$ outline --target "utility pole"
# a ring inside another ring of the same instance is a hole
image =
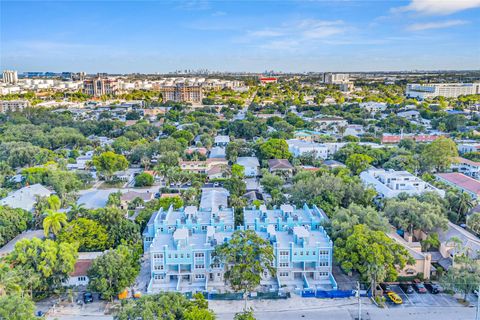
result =
[[[360,282],[357,281],[357,288],[358,304],[358,320],[361,320],[361,304],[360,287]],[[477,320],[479,320],[478,318]]]
[[[480,320],[480,283],[477,290],[477,301],[476,316],[476,320]]]

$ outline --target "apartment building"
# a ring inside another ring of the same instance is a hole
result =
[[[455,188],[470,195],[472,199],[477,200],[480,196],[480,182],[464,174],[457,172],[453,172],[449,173],[439,173],[435,175],[437,180]]]
[[[337,285],[332,273],[333,244],[321,224],[328,219],[324,212],[315,206],[310,208],[305,204],[301,209],[288,204],[284,204],[277,209],[268,209],[263,205],[258,209],[244,209],[244,229],[253,230],[259,235],[271,243],[274,249],[275,258],[274,265],[277,269],[276,279],[272,279],[268,274],[263,274],[262,284],[272,286],[272,281],[277,284],[279,288],[283,287],[287,290],[294,290],[300,288],[304,290],[327,290],[336,289]]]
[[[324,83],[329,84],[338,84],[342,83],[349,82],[349,74],[337,73],[325,73],[324,76]]]
[[[165,291],[188,292],[202,291],[215,292],[227,292],[224,282],[224,267],[220,264],[213,264],[212,253],[216,246],[229,240],[234,232],[234,208],[219,208],[210,210],[189,206],[176,211],[171,207],[166,211],[161,209],[152,216],[143,234],[145,252],[148,254],[151,264],[151,279],[147,289],[149,293]],[[275,255],[274,265],[278,270],[276,278],[267,273],[262,275],[261,285],[266,286],[270,289],[320,289],[325,290],[336,289],[337,285],[332,274],[332,262],[333,244],[321,224],[327,218],[324,212],[317,208],[305,206],[299,209],[289,205],[283,205],[278,209],[267,210],[264,205],[258,210],[244,209],[245,221],[244,229],[253,230],[260,236],[272,243]]]
[[[384,111],[387,109],[387,104],[382,102],[377,102],[371,101],[369,102],[364,102],[359,104],[360,107],[371,113],[376,113]]]
[[[222,158],[210,158],[204,161],[180,161],[180,168],[183,170],[195,172],[200,173],[207,173],[212,167],[220,165],[227,166],[228,166],[228,162],[226,159]]]
[[[104,95],[114,95],[118,93],[118,80],[114,79],[98,77],[97,78],[89,79],[83,81],[83,93],[93,96],[98,97]]]
[[[287,140],[288,147],[290,152],[296,157],[309,153],[315,154],[315,157],[323,159],[327,159],[347,144],[345,143],[318,143],[295,139]]]
[[[445,197],[445,191],[438,189],[414,175],[406,171],[399,171],[379,169],[374,168],[363,172],[359,175],[365,185],[375,188],[381,197],[388,198],[395,197],[402,193],[405,193],[409,195],[418,195],[427,192],[437,192],[441,197]]]
[[[461,95],[465,95],[480,94],[480,83],[438,83],[434,84],[408,84],[406,90],[406,96],[410,98],[424,99],[433,98],[438,96],[449,97],[457,97]]]
[[[178,83],[173,85],[160,87],[159,90],[163,96],[163,101],[185,102],[196,103],[201,103],[203,96],[203,91],[201,85],[192,85],[185,83]]]
[[[18,81],[18,76],[17,71],[11,70],[4,70],[3,73],[2,78],[4,83],[12,84],[16,84]]]
[[[30,107],[30,102],[27,100],[0,100],[0,113],[13,112],[21,111],[26,108]]]
[[[212,265],[211,253],[216,245],[228,240],[234,230],[234,212],[232,208],[215,207],[209,210],[205,209],[199,209],[194,206],[188,206],[179,210],[174,210],[172,206],[166,211],[162,209],[152,215],[143,234],[144,244],[144,251],[149,253],[151,264],[151,278],[147,292],[174,291],[182,292],[218,290],[224,288],[223,269],[220,265]]]
[[[466,175],[475,179],[479,179],[480,177],[480,162],[478,162],[467,159],[460,157],[456,157],[451,165],[451,169],[454,171],[465,174]]]

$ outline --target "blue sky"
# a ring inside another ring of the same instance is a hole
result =
[[[26,2],[0,0],[1,28],[0,64],[2,68],[10,68],[22,71],[74,71],[124,73],[136,72],[149,73],[202,68],[224,71],[248,71],[261,72],[265,70],[289,71],[347,71],[437,69],[480,69],[480,0],[464,0],[346,1],[342,0],[306,1],[206,1],[30,1]]]

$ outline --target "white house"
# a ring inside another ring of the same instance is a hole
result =
[[[249,177],[253,177],[258,176],[260,166],[259,161],[257,157],[238,157],[236,163],[244,167],[245,176]]]
[[[406,171],[399,171],[379,169],[374,168],[363,172],[360,175],[361,180],[368,186],[374,187],[381,196],[385,198],[390,198],[395,197],[402,193],[406,193],[410,195],[418,195],[427,192],[437,192],[441,197],[445,197],[445,191],[438,189],[412,174]]]
[[[377,113],[383,111],[387,109],[387,104],[382,102],[377,102],[372,101],[368,102],[364,102],[359,104],[360,107],[366,110],[371,113]]]
[[[37,197],[47,197],[54,193],[40,184],[32,184],[34,185],[27,186],[20,189],[12,192],[8,194],[8,196],[0,200],[0,205],[4,206],[8,206],[12,208],[18,208],[23,209],[27,211],[33,211],[34,208],[37,201]]]
[[[347,143],[317,143],[294,139],[289,139],[291,140],[287,140],[288,147],[290,152],[296,157],[300,156],[307,153],[312,153],[318,158],[326,159],[342,148]]]
[[[230,140],[229,136],[223,135],[219,135],[214,138],[214,144],[215,146],[224,147],[230,142]]]
[[[456,171],[464,174],[475,179],[479,179],[480,177],[480,162],[478,162],[467,159],[460,157],[456,157],[451,165],[451,170]]]
[[[462,144],[458,144],[457,148],[460,154],[462,154],[472,152],[478,152],[480,149],[480,144],[476,143],[466,143]]]
[[[88,269],[90,268],[92,264],[95,259],[103,254],[103,252],[78,252],[78,258],[74,266],[74,271],[69,274],[69,278],[62,284],[65,286],[88,286],[89,280],[87,274]]]

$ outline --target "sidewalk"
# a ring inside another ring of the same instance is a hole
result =
[[[272,300],[248,300],[247,307],[251,308],[255,311],[268,312],[272,311],[276,312],[283,311],[308,310],[316,310],[330,308],[351,307],[357,305],[357,298],[322,299],[314,298],[303,298],[293,294],[292,297],[288,299]],[[228,301],[209,300],[209,308],[213,310],[216,314],[230,314],[243,311],[244,305],[244,300]],[[362,306],[367,307],[373,305],[372,304],[369,298],[362,298]]]

